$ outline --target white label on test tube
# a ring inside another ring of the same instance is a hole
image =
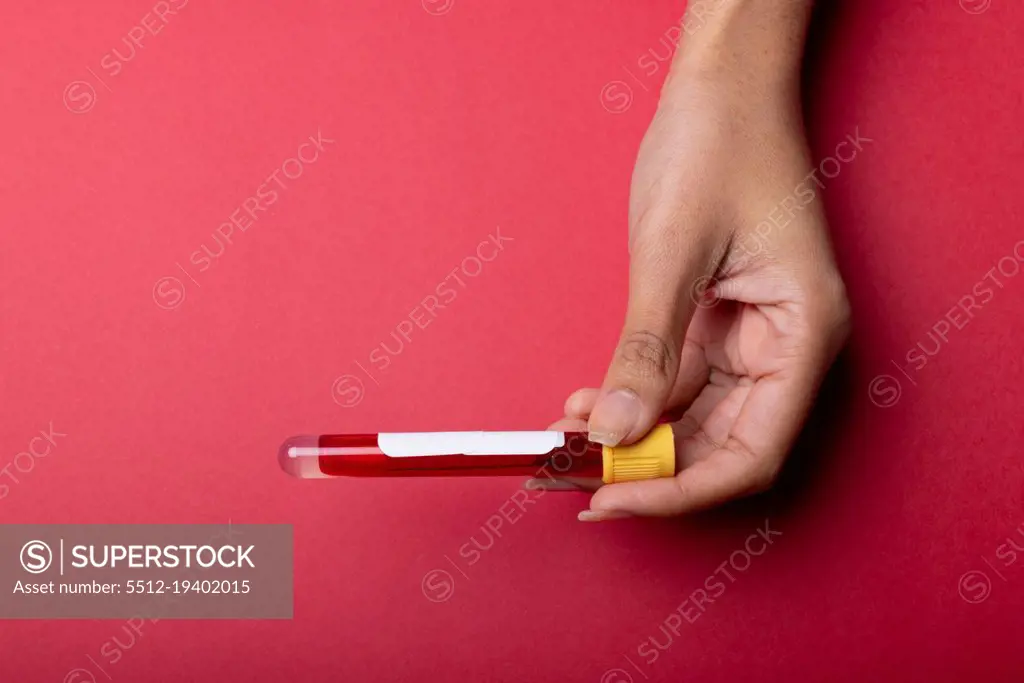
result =
[[[378,447],[388,457],[412,457],[463,454],[468,455],[493,455],[510,454],[537,455],[547,453],[565,444],[565,433],[552,431],[526,431],[492,432],[468,432],[378,433]]]

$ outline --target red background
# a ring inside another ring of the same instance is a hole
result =
[[[448,1],[259,3],[190,1],[112,77],[100,62],[154,6],[146,0],[103,3],[15,3],[0,29],[4,107],[0,263],[0,467],[50,424],[66,436],[0,499],[3,523],[292,523],[295,536],[295,618],[291,621],[153,623],[115,665],[98,653],[125,625],[119,621],[7,622],[0,625],[0,679],[59,682],[81,667],[100,681],[556,680],[561,681],[1018,680],[1023,663],[1024,556],[1008,566],[995,552],[1022,524],[1023,274],[1001,279],[992,299],[918,371],[896,368],[946,313],[1024,239],[1022,113],[1024,7],[1012,0],[958,1],[849,0],[820,8],[808,60],[808,127],[819,158],[855,129],[873,141],[824,190],[838,257],[853,302],[856,329],[803,443],[774,493],[691,519],[582,525],[583,494],[547,494],[469,567],[457,552],[518,488],[518,480],[297,481],[277,470],[275,446],[292,432],[541,428],[557,417],[570,390],[600,381],[621,321],[626,295],[625,217],[630,169],[666,67],[649,77],[636,65],[681,16],[676,0]],[[333,141],[260,219],[201,274],[188,259],[270,174],[318,129]],[[650,664],[636,652],[669,615],[767,519],[782,535]],[[366,358],[497,227],[514,240],[378,373]],[[349,408],[331,385],[346,373],[364,378],[365,394]],[[427,600],[421,582],[435,568],[452,575],[445,601]],[[186,298],[171,310],[154,284],[178,276]]]

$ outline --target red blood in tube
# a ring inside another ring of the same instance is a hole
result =
[[[380,448],[377,434],[324,435],[291,437],[282,444],[279,453],[279,461],[284,471],[301,478],[316,478],[340,476],[373,477],[416,476],[494,476],[509,475],[543,477],[545,473],[551,476],[601,477],[603,470],[602,445],[589,442],[585,433],[566,432],[563,445],[541,454],[461,454],[397,457],[386,455]]]

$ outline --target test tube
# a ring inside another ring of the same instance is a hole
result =
[[[303,479],[340,477],[481,476],[536,476],[540,470],[555,476],[600,478],[606,483],[671,476],[675,473],[675,454],[671,425],[661,424],[639,442],[630,446],[610,447],[591,442],[583,432],[530,431],[506,432],[425,432],[292,436],[281,445],[277,456],[284,472]]]

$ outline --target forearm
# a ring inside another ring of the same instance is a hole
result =
[[[735,84],[748,90],[749,95],[761,94],[767,96],[795,96],[799,88],[801,62],[813,0],[689,0],[683,23],[683,37],[665,87],[667,95],[680,82],[697,78]]]

